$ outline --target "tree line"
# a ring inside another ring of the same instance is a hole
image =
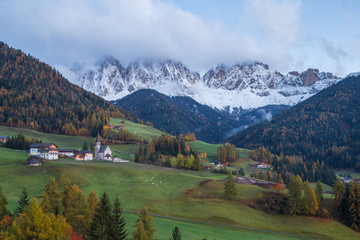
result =
[[[199,154],[191,149],[187,143],[186,138],[181,136],[177,137],[173,137],[166,134],[152,140],[151,144],[147,145],[142,144],[138,144],[137,150],[135,154],[135,162],[142,163],[150,164],[167,167],[172,167],[180,169],[193,170],[198,171],[202,171],[203,168],[202,161],[206,161],[206,154]]]
[[[30,139],[29,137],[25,136],[21,133],[18,134],[18,135],[10,137],[8,137],[8,140],[2,145],[6,148],[16,149],[23,150],[28,150],[30,145],[34,143],[38,143],[42,142],[40,138]]]
[[[329,185],[333,185],[336,180],[336,175],[334,170],[329,167],[323,162],[308,160],[304,160],[303,157],[294,155],[285,155],[282,153],[278,155],[272,153],[264,147],[259,147],[261,148],[251,150],[250,153],[249,158],[256,161],[266,162],[272,165],[271,170],[277,179],[282,178],[285,184],[290,184],[290,178],[292,175],[296,175],[300,176],[303,181],[307,180],[311,182],[321,181]],[[268,176],[258,173],[260,174],[253,174],[252,178],[253,177],[258,178],[264,180],[272,181],[273,177]]]
[[[348,226],[352,228],[357,231],[360,231],[360,184],[353,179],[347,184],[344,184],[339,178],[335,183],[333,187],[334,203],[334,207],[338,215],[343,222]]]
[[[227,143],[223,145],[220,145],[217,150],[217,160],[222,163],[230,163],[240,159],[240,149],[236,149],[236,147],[232,144]]]

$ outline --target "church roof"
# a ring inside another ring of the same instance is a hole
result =
[[[106,145],[105,146],[101,146],[100,149],[99,153],[103,153],[106,149],[106,148],[110,146]]]
[[[97,136],[96,142],[100,142],[99,132]]]

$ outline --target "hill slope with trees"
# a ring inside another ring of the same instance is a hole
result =
[[[197,138],[212,143],[217,143],[223,140],[226,133],[233,128],[241,126],[239,122],[234,120],[222,113],[207,106],[198,103],[192,99],[187,97],[169,97],[154,90],[146,89],[142,90],[139,90],[134,93],[114,102],[118,106],[130,112],[143,120],[152,122],[155,128],[165,131],[174,135],[185,134],[188,132],[194,132]]]
[[[21,51],[13,49],[1,41],[0,44],[0,125],[13,127],[26,128],[51,133],[57,133],[69,135],[96,135],[101,130],[103,125],[109,122],[109,117],[118,117],[127,118],[126,114],[113,105],[93,94],[86,91],[79,87],[72,84],[59,73],[48,65]]]
[[[229,139],[229,141],[237,146],[251,149],[264,146],[274,153],[278,154],[283,153],[287,155],[297,155],[302,156],[304,160],[323,161],[330,166],[338,168],[355,168],[360,169],[360,76],[352,76],[325,90],[297,105],[277,115],[269,122],[263,122],[248,128]]]

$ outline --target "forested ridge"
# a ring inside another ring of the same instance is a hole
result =
[[[129,118],[128,114],[99,97],[72,84],[67,80],[57,71],[50,66],[19,50],[16,50],[1,42],[0,43],[0,125],[24,128],[45,132],[52,133],[72,135],[96,135],[98,131],[101,131],[103,125],[109,123],[109,117],[116,117]]]
[[[360,75],[357,77],[348,77],[337,84],[329,88],[322,91],[314,96],[274,117],[271,122],[265,122],[252,126],[229,139],[229,141],[237,146],[252,149],[264,146],[272,152],[277,154],[294,155],[301,156],[304,160],[323,161],[328,165],[337,168],[356,168],[360,171]]]
[[[185,134],[188,132],[194,132],[198,140],[199,139],[211,143],[217,143],[223,141],[225,134],[229,132],[232,128],[240,127],[241,122],[233,119],[225,114],[204,105],[198,103],[194,100],[188,97],[169,97],[154,90],[147,89],[143,89],[114,102],[118,106],[130,112],[143,120],[152,122],[154,127],[174,135]]]

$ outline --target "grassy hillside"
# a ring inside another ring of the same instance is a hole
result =
[[[82,147],[85,140],[89,143],[92,142],[94,138],[83,137],[69,136],[57,134],[53,134],[45,133],[40,132],[26,129],[15,128],[0,126],[0,135],[9,136],[15,136],[21,133],[25,136],[27,136],[31,138],[35,138],[40,137],[43,142],[47,142],[56,143],[59,147],[66,148],[75,148],[77,149]]]
[[[116,118],[110,118],[110,123],[114,124],[115,125],[123,125],[128,132],[135,134],[144,138],[146,138],[150,140],[150,141],[154,138],[159,137],[165,133],[159,130],[149,126],[136,123],[124,119]],[[121,122],[123,122],[124,120],[125,124]]]
[[[257,198],[260,193],[264,194],[270,190],[250,185],[237,185],[238,191],[238,201],[230,201],[222,199],[223,182],[218,180],[226,177],[224,175],[164,168],[140,164],[130,163],[86,162],[64,161],[57,161],[44,164],[40,167],[25,166],[18,163],[11,165],[0,165],[0,184],[10,200],[9,207],[13,209],[16,205],[16,200],[24,186],[32,196],[40,196],[43,188],[51,176],[55,177],[61,188],[63,187],[67,178],[80,187],[86,194],[93,190],[100,194],[104,191],[108,192],[112,199],[118,193],[125,210],[139,211],[145,204],[149,209],[151,213],[201,221],[242,226],[283,232],[321,239],[358,239],[360,235],[341,224],[335,221],[301,216],[294,217],[274,214],[266,214],[262,211],[250,208],[242,202]],[[238,239],[237,235],[242,236],[246,239],[256,238],[261,239],[278,239],[278,235],[266,235],[262,233],[244,231],[215,226],[202,225],[175,220],[161,219],[155,218],[157,230],[156,237],[160,239],[168,239],[169,234],[175,225],[180,226],[187,239],[193,239],[197,236],[202,237],[206,236],[211,239]],[[0,155],[1,163],[13,159],[22,159],[16,150],[9,150],[8,156]],[[135,217],[127,214],[127,219],[133,219],[127,224],[130,229]]]
[[[213,161],[217,160],[217,150],[219,146],[218,144],[212,144],[206,143],[202,141],[196,141],[192,142],[187,143],[194,151],[198,151],[199,153],[206,152],[208,161]],[[250,164],[254,163],[254,162],[248,159],[250,150],[246,149],[240,148],[240,160],[239,160],[232,164],[232,166],[236,168],[241,168],[239,167],[245,168]]]

